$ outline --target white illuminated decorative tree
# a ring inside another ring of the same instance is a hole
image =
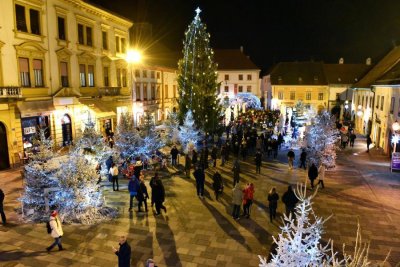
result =
[[[190,144],[195,147],[196,146],[198,141],[201,140],[201,133],[200,131],[196,129],[196,127],[191,110],[187,110],[189,111],[186,114],[185,119],[183,125],[179,126],[179,141],[182,147],[183,151],[187,151],[188,149],[188,145]]]

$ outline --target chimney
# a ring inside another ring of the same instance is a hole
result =
[[[243,52],[243,46],[240,46],[240,50],[242,54]]]
[[[339,60],[339,64],[344,64],[344,58],[340,58]]]
[[[372,62],[370,57],[369,56],[366,60],[366,65],[370,66]]]

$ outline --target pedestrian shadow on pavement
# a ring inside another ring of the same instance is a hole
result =
[[[156,238],[160,247],[160,248],[163,252],[166,267],[167,266],[172,266],[181,267],[182,265],[180,258],[177,252],[175,240],[174,235],[169,225],[168,226],[168,221],[164,221],[157,219],[156,220]]]
[[[217,222],[221,229],[229,236],[233,239],[237,241],[237,243],[244,247],[247,251],[252,252],[252,250],[246,242],[246,240],[237,229],[230,221],[229,219],[228,219],[215,208],[206,201],[201,201],[204,205],[214,217],[216,222]]]
[[[34,257],[38,256],[47,255],[47,252],[43,251],[25,252],[17,250],[1,251],[0,249],[0,262],[3,261],[19,261],[22,259],[20,258],[29,257]]]

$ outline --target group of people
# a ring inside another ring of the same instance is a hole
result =
[[[243,189],[241,188],[240,187],[239,183],[236,183],[233,188],[232,191],[232,202],[233,206],[232,211],[232,216],[235,220],[239,220],[240,218],[240,209],[242,204],[243,206],[243,217],[248,218],[250,218],[250,212],[252,204],[253,204],[255,188],[253,183],[248,183]]]

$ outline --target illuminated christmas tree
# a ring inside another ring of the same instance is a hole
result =
[[[205,132],[208,133],[216,131],[219,126],[219,122],[221,115],[221,108],[220,101],[217,97],[217,93],[219,86],[217,82],[217,65],[214,61],[214,53],[209,44],[210,40],[210,35],[206,30],[206,26],[202,23],[199,15],[201,10],[198,8],[194,19],[188,27],[184,39],[183,57],[178,64],[178,79],[179,97],[178,101],[179,105],[179,111],[178,118],[182,124],[187,113],[190,109],[192,111],[194,120],[196,125]]]

